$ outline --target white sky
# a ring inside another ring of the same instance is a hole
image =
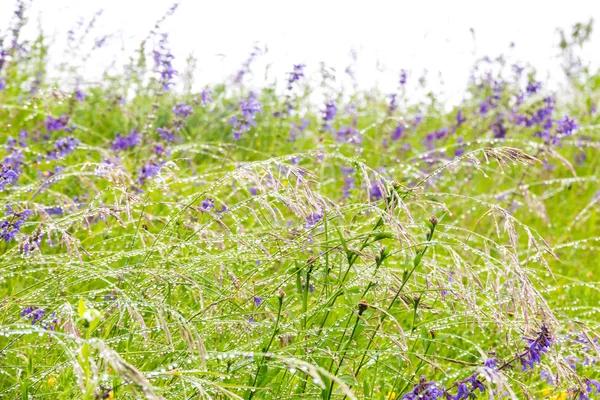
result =
[[[309,72],[316,73],[320,60],[335,68],[341,76],[351,61],[350,49],[354,48],[358,55],[356,74],[360,87],[370,88],[376,85],[385,93],[396,90],[399,69],[404,68],[410,71],[409,79],[414,83],[424,69],[428,69],[428,82],[437,91],[443,91],[450,99],[462,94],[474,58],[485,55],[494,56],[509,52],[509,42],[515,42],[516,46],[510,52],[512,59],[530,62],[544,76],[550,72],[555,78],[558,74],[556,27],[570,28],[574,23],[600,18],[600,0],[545,1],[535,0],[486,1],[482,0],[392,1],[320,0],[182,0],[178,11],[164,23],[163,30],[169,32],[176,66],[182,68],[185,58],[192,53],[198,60],[195,83],[200,86],[221,81],[235,72],[250,52],[255,41],[268,46],[268,51],[256,65],[254,82],[261,84],[266,64],[272,64],[269,77],[283,79],[294,63],[306,63]],[[120,60],[131,54],[173,2],[161,0],[35,0],[30,13],[33,29],[38,16],[46,33],[53,37],[54,46],[58,49],[64,46],[66,33],[81,17],[87,22],[99,8],[104,11],[90,37],[114,34],[106,47],[96,52],[87,64],[85,75],[91,81],[120,54]],[[4,27],[14,7],[14,0],[0,0],[0,27]],[[600,66],[600,54],[591,50],[598,49],[598,35],[594,35],[594,43],[589,44],[587,58]],[[475,29],[475,42],[469,29]],[[440,85],[439,72],[445,85]]]

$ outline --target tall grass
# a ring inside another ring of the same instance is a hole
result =
[[[274,86],[252,93],[242,84],[257,50],[231,82],[199,92],[171,90],[177,80],[165,36],[159,34],[161,21],[121,75],[91,86],[80,79],[77,69],[66,69],[56,82],[47,76],[48,50],[42,35],[34,43],[21,40],[18,32],[26,21],[25,8],[15,14],[10,30],[3,31],[0,103],[3,166],[0,203],[7,209],[0,244],[0,393],[3,398],[186,398],[259,398],[384,399],[496,397],[501,398],[583,398],[596,395],[600,288],[595,261],[598,239],[598,155],[597,75],[569,63],[570,97],[545,92],[531,68],[511,70],[500,61],[483,60],[472,80],[469,99],[449,113],[434,102],[413,104],[400,93],[394,103],[381,93],[344,93],[331,89],[326,94],[328,106],[312,104],[310,95],[318,88],[302,74],[303,67],[293,67],[283,94]],[[563,49],[572,60],[579,37],[574,33]],[[83,44],[89,29],[79,33]]]

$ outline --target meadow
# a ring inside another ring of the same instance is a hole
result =
[[[600,97],[600,75],[576,57],[591,33],[591,23],[574,25],[559,42],[568,86],[551,93],[529,64],[507,64],[503,57],[481,59],[473,68],[464,102],[452,108],[439,103],[433,95],[415,103],[403,88],[416,74],[401,70],[396,93],[346,91],[336,88],[332,74],[308,77],[304,64],[290,65],[290,73],[260,90],[245,84],[261,51],[254,50],[228,82],[194,91],[188,71],[175,71],[167,32],[161,32],[161,20],[119,75],[107,74],[101,83],[85,83],[75,68],[63,67],[59,80],[46,69],[53,51],[42,34],[35,40],[23,40],[19,34],[28,21],[26,3],[19,1],[9,28],[0,30],[0,312],[0,399],[469,399],[473,398],[584,399],[600,397],[600,278],[597,259],[600,236],[600,115],[595,108]],[[84,58],[103,44],[99,39],[84,47],[93,32],[92,22],[72,34],[72,47]]]

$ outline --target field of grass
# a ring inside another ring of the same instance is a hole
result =
[[[327,76],[309,80],[302,65],[291,66],[283,86],[251,90],[244,83],[253,66],[249,61],[229,82],[197,92],[171,87],[186,77],[173,69],[167,36],[155,32],[119,75],[93,85],[76,79],[78,71],[66,68],[60,81],[47,77],[49,50],[43,37],[29,43],[18,38],[27,10],[18,8],[9,29],[0,31],[0,267],[0,399],[456,399],[481,398],[585,399],[599,397],[600,274],[597,261],[600,236],[600,117],[595,106],[600,97],[600,74],[574,64],[566,66],[570,85],[557,93],[548,92],[531,67],[484,59],[475,67],[464,102],[450,111],[434,99],[415,103],[405,95],[403,80],[417,79],[402,73],[397,93],[363,92],[349,93],[334,89]],[[579,28],[561,44],[566,60],[585,39]],[[313,102],[316,93],[326,96],[322,105]]]

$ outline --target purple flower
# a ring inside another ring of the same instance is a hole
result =
[[[385,180],[381,179],[372,182],[368,191],[369,193],[369,198],[374,202],[381,200],[384,197],[385,193]]]
[[[566,115],[563,119],[558,121],[558,123],[557,132],[567,136],[571,136],[573,133],[578,127],[579,126],[577,122],[567,116]]]
[[[465,121],[466,123],[466,119],[463,115],[463,114],[462,110],[459,110],[456,117],[456,125],[457,127],[462,125]]]
[[[353,126],[345,126],[340,128],[337,132],[335,140],[336,142],[347,143],[358,145],[362,143],[363,138],[360,132]]]
[[[79,140],[73,137],[65,137],[57,140],[54,145],[54,151],[48,152],[48,159],[55,159],[62,158],[73,152],[77,147],[80,142]]]
[[[34,325],[38,322],[40,322],[40,324],[44,329],[54,331],[58,322],[58,317],[54,311],[43,320],[46,315],[46,311],[35,306],[32,306],[24,308],[20,314],[22,318],[23,317],[31,320],[31,324]]]
[[[262,106],[254,93],[251,93],[246,100],[240,98],[240,108],[241,118],[235,115],[232,115],[229,120],[229,124],[234,127],[233,132],[234,140],[240,140],[242,133],[249,131],[252,126],[256,126],[255,118],[257,113],[262,113]]]
[[[75,100],[79,102],[80,102],[84,101],[86,97],[85,93],[78,89],[76,89],[75,94]]]
[[[125,136],[118,134],[113,143],[111,147],[113,151],[123,151],[128,149],[134,147],[140,143],[142,138],[142,135],[134,130],[132,130],[129,135]]]
[[[553,339],[549,330],[545,325],[542,325],[540,331],[535,339],[523,338],[528,344],[528,347],[525,353],[520,356],[520,359],[524,370],[533,369],[535,364],[540,362],[542,354],[548,350],[553,341]]]
[[[175,136],[174,133],[166,129],[162,128],[157,128],[156,132],[160,134],[158,135],[164,140],[168,142],[182,141],[181,140],[181,139]]]
[[[332,126],[331,123],[335,117],[337,113],[337,108],[334,102],[328,102],[325,106],[325,110],[323,110],[324,130],[333,132],[334,131]]]
[[[62,207],[50,207],[43,210],[49,215],[63,215],[64,211]]]
[[[156,72],[159,74],[162,85],[163,91],[168,92],[174,84],[172,81],[178,73],[172,66],[172,61],[174,57],[168,48],[168,35],[163,32],[158,48],[153,51]]]
[[[0,164],[0,191],[4,191],[7,184],[12,184],[18,180],[18,175],[12,168],[1,163]]]
[[[484,115],[489,111],[490,105],[489,99],[486,99],[480,104],[479,109],[479,114]]]
[[[459,157],[463,155],[464,154],[466,145],[465,146],[463,137],[458,137],[456,141],[457,146],[458,144],[457,148],[454,153],[455,157]]]
[[[526,88],[526,92],[531,95],[531,94],[535,94],[542,86],[542,82],[538,81],[529,81]]]
[[[192,107],[188,106],[183,103],[179,103],[173,107],[172,111],[175,115],[179,117],[186,118],[192,113]]]
[[[2,77],[1,79],[0,77],[0,91],[4,91],[6,88],[6,78]]]
[[[389,96],[390,98],[390,102],[389,107],[388,109],[390,113],[392,113],[397,110],[397,95],[398,94],[394,93]]]
[[[406,130],[406,128],[403,123],[398,123],[394,129],[391,133],[391,139],[394,141],[396,141],[400,139],[403,135]]]
[[[255,44],[254,48],[249,57],[243,64],[242,62],[242,68],[238,72],[235,77],[234,82],[238,84],[241,84],[245,75],[250,72],[250,67],[252,63],[260,53],[260,50],[256,44]]]
[[[406,83],[407,81],[407,71],[403,69],[400,72],[400,78],[399,82],[403,87]]]
[[[305,229],[309,230],[313,228],[323,219],[324,215],[322,212],[316,212],[307,216],[306,219]]]
[[[201,203],[201,206],[203,209],[208,211],[215,207],[215,205],[214,200],[208,197]]]
[[[7,243],[15,239],[15,237],[20,231],[26,219],[34,213],[30,210],[25,210],[19,213],[14,210],[11,205],[6,204],[7,209],[6,214],[7,218],[0,225],[0,237]]]
[[[298,81],[299,80],[303,77],[304,77],[303,69],[305,68],[305,64],[298,64],[293,66],[293,71],[289,73],[288,74],[288,90],[292,90],[293,86],[293,83]]]
[[[496,122],[492,123],[491,126],[493,132],[494,138],[498,139],[502,139],[505,138],[507,132],[505,127],[504,127],[502,118],[497,118]]]
[[[139,172],[138,175],[138,180],[141,185],[142,185],[149,179],[157,175],[161,168],[161,164],[150,162],[142,167]]]
[[[209,96],[212,94],[212,90],[204,89],[201,93],[201,98],[202,104],[205,108],[207,104],[209,102],[213,102],[213,99]]]
[[[402,396],[402,400],[434,400],[440,398],[444,395],[445,392],[442,387],[441,389],[436,382],[428,382],[425,376],[422,376],[419,383],[414,386],[412,391]]]
[[[47,117],[46,122],[46,127],[49,132],[54,131],[61,130],[65,128],[68,122],[69,117],[66,113],[60,116],[62,117],[56,118],[56,119],[50,116]]]
[[[586,380],[586,389],[587,393],[592,394],[599,394],[600,392],[600,384],[597,380],[587,379]]]
[[[254,301],[255,307],[257,307],[258,308],[262,303],[264,299],[263,298],[258,296],[254,296]]]

